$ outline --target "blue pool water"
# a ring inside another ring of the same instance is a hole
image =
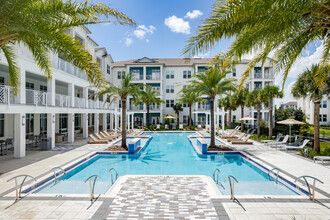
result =
[[[273,180],[269,180],[267,174],[248,162],[241,156],[237,154],[211,155],[198,155],[187,138],[193,133],[147,133],[153,137],[149,144],[137,155],[108,155],[102,154],[98,155],[87,162],[75,168],[60,178],[59,182],[55,183],[50,183],[35,192],[37,193],[76,194],[89,194],[89,184],[83,181],[91,175],[98,174],[104,181],[97,181],[95,191],[97,193],[104,193],[110,188],[110,178],[109,169],[114,168],[118,171],[119,175],[124,175],[128,174],[135,175],[203,175],[212,176],[214,170],[217,168],[221,171],[220,180],[224,188],[220,187],[220,191],[226,195],[230,195],[229,182],[223,182],[228,175],[235,176],[239,183],[235,184],[235,194],[242,195],[297,195],[297,193],[284,185],[280,183],[276,184]]]

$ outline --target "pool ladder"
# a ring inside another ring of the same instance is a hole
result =
[[[271,176],[272,172],[276,177],[275,179],[276,181],[276,185],[278,182],[278,180],[280,169],[276,168],[272,168],[274,169],[269,170],[268,175],[269,180],[271,180]],[[274,172],[277,171],[276,173]]]
[[[84,181],[86,183],[88,181],[89,181],[90,187],[90,199],[92,202],[95,198],[94,195],[95,184],[97,179],[99,179],[103,182],[102,178],[100,176],[96,175],[93,175],[91,176]],[[92,178],[94,178],[93,184],[92,182]]]
[[[325,183],[320,180],[314,177],[305,175],[303,176],[299,176],[301,177],[296,178],[294,182],[298,181],[297,180],[302,178],[305,182],[308,189],[309,195],[309,199],[313,201],[315,201],[315,185],[317,180],[319,182],[323,184]],[[307,180],[307,178],[313,179],[314,180],[313,182],[313,186],[312,193],[310,188],[311,187]],[[299,189],[301,188],[297,185],[295,186]]]
[[[111,185],[113,185],[113,184],[118,178],[118,173],[115,168],[111,168],[109,171],[111,176]],[[113,172],[115,172],[115,178],[113,178]]]
[[[56,170],[60,170],[59,174],[62,173],[63,173],[64,176],[66,173],[64,169],[60,167],[55,167],[50,170],[53,171],[55,180],[55,183],[57,183],[57,177]]]
[[[22,174],[24,175],[18,175],[14,177],[13,177],[6,181],[8,182],[12,180],[15,180],[15,184],[16,196],[16,201],[21,198],[21,194],[22,188],[25,182],[28,177],[34,180],[36,184],[37,181],[36,178],[32,177],[33,176]],[[24,178],[21,183],[20,186],[19,188],[18,186],[18,181],[17,183],[18,178],[21,178],[19,177],[24,177]],[[32,187],[32,189],[35,188],[35,183]]]
[[[235,186],[234,182],[238,183],[237,179],[234,176],[230,175],[228,176],[227,177],[224,182],[225,183],[227,179],[229,180],[230,188],[231,200],[233,201],[235,200],[234,191],[234,184]],[[219,180],[220,172],[220,171],[217,167],[213,173],[213,179],[216,183],[216,184],[220,186],[224,189],[226,188],[223,186]]]

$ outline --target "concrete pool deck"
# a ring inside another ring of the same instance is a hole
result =
[[[102,195],[91,205],[88,196],[52,195],[46,196],[28,195],[14,204],[15,196],[14,182],[7,182],[11,177],[21,174],[28,174],[41,180],[44,176],[49,175],[49,170],[56,166],[64,167],[78,159],[94,153],[107,147],[107,145],[87,145],[68,151],[60,151],[56,154],[26,166],[8,172],[0,176],[0,219],[114,219],[118,218],[131,219],[151,218],[200,219],[303,219],[330,219],[330,168],[285,152],[271,149],[263,145],[255,145],[239,145],[235,147],[267,167],[277,167],[283,171],[282,175],[291,181],[302,175],[310,175],[322,180],[324,184],[317,184],[316,198],[323,204],[311,202],[305,195],[296,198],[285,197],[237,196],[240,204],[232,202],[228,196],[223,196],[216,192],[215,184],[207,176],[123,176],[117,181],[108,194]],[[18,161],[20,159],[12,159]]]

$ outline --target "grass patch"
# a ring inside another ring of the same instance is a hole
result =
[[[325,136],[326,136],[330,137],[330,130],[328,129],[324,129],[320,128],[320,135]],[[310,127],[311,133],[314,134],[314,127]]]
[[[325,156],[330,156],[330,143],[328,142],[321,142],[320,145],[320,155]]]

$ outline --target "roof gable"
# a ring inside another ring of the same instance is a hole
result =
[[[147,57],[142,57],[144,58],[141,58],[133,62],[134,63],[155,63],[156,61]]]

